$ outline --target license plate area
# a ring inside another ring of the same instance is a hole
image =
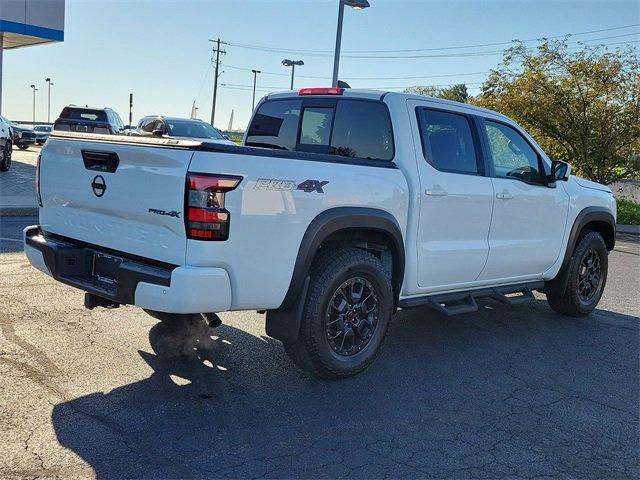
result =
[[[93,257],[92,268],[92,276],[101,282],[105,282],[113,285],[117,283],[117,274],[123,259],[112,255],[96,252]]]

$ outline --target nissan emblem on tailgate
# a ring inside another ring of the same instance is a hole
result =
[[[96,175],[93,180],[91,184],[92,189],[94,194],[98,197],[102,197],[104,194],[107,188],[106,183],[104,179],[101,175]]]

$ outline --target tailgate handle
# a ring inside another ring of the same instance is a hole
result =
[[[119,158],[116,152],[95,151],[83,150],[81,151],[85,168],[89,170],[94,170],[96,171],[113,173],[117,170],[119,163]]]

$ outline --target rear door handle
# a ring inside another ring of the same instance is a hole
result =
[[[425,190],[425,195],[430,196],[447,196],[448,194],[446,191],[440,188],[435,188],[437,189],[428,190],[430,189]]]
[[[513,199],[513,195],[507,192],[504,192],[496,194],[496,198],[506,200]]]

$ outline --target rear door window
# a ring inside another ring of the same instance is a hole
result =
[[[302,101],[298,99],[290,100],[276,100],[263,103],[255,114],[250,126],[245,143],[245,145],[294,151],[296,148],[296,144]]]
[[[418,112],[419,124],[424,154],[427,161],[435,168],[442,171],[457,173],[475,174],[479,173],[478,160],[469,119],[464,114],[421,108]]]

